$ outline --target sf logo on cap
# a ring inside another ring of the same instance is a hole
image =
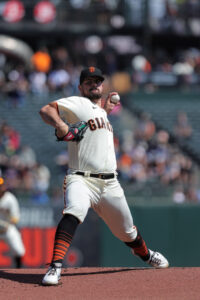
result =
[[[90,67],[89,70],[91,73],[95,72],[95,67]]]

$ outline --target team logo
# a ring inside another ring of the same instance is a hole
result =
[[[109,130],[110,132],[114,132],[113,131],[111,124],[106,120],[105,120],[101,117],[102,118],[97,118],[88,120],[88,124],[90,129],[91,130],[93,131],[97,129],[101,129],[103,128]]]
[[[90,67],[89,69],[90,73],[96,72],[95,71],[95,67]]]

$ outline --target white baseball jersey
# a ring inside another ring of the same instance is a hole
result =
[[[8,191],[6,191],[2,197],[0,199],[0,220],[7,221],[9,224],[11,220],[15,220],[16,222],[16,224],[19,220],[20,215],[19,206],[18,202],[16,198],[13,194]]]
[[[72,97],[64,98],[57,101],[58,109],[59,114],[62,119],[70,123],[74,123],[80,121],[85,121],[89,123],[89,127],[86,131],[83,139],[80,143],[72,142],[68,142],[69,160],[69,167],[74,170],[89,171],[96,173],[112,173],[116,171],[116,160],[113,139],[113,130],[111,125],[107,117],[107,113],[104,109],[93,103],[87,98],[82,97],[74,96]]]
[[[57,101],[59,115],[65,121],[72,123],[80,121],[85,121],[90,125],[86,131],[83,138],[80,143],[72,142],[68,142],[69,158],[69,166],[71,170],[89,171],[92,173],[116,173],[116,159],[113,138],[113,130],[111,125],[108,120],[106,111],[85,97],[72,96],[74,97],[64,98]],[[65,176],[64,185],[64,200],[65,206],[63,212],[65,214],[70,214],[76,216],[80,222],[83,222],[87,214],[89,208],[92,207],[102,219],[106,222],[113,233],[119,238],[124,241],[131,241],[135,238],[137,233],[136,229],[133,225],[133,220],[122,189],[118,181],[116,175],[114,178],[107,180],[77,175],[72,173]]]

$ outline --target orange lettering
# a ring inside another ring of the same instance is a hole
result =
[[[97,129],[97,127],[93,119],[90,119],[88,122],[89,126],[92,131]]]
[[[45,230],[45,242],[46,244],[45,253],[46,251],[45,256],[45,260],[46,260],[45,264],[48,263],[50,263],[52,258],[54,242],[56,228],[49,228]]]
[[[27,266],[33,267],[37,267],[41,266],[42,262],[43,245],[42,242],[42,230],[39,228],[23,228],[22,231],[22,236],[24,243],[26,251],[25,255],[23,259],[23,263]]]
[[[99,118],[95,118],[96,121],[99,129],[101,128],[101,126]]]
[[[0,241],[0,263],[1,267],[10,267],[12,263],[11,257],[8,257],[6,254],[6,256],[3,254],[9,251],[9,247],[4,241]]]
[[[103,118],[101,116],[101,128],[106,128],[106,126]]]

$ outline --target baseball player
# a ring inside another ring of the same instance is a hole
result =
[[[15,264],[16,268],[20,268],[21,266],[21,260],[25,253],[25,249],[22,240],[21,235],[16,226],[16,225],[19,221],[20,215],[19,205],[17,199],[12,193],[7,190],[6,185],[3,178],[1,176],[0,178],[0,240],[4,240],[10,247],[11,250],[14,257]]]
[[[117,167],[114,148],[113,137],[113,129],[107,117],[107,116],[117,104],[112,102],[112,96],[118,94],[114,92],[109,94],[104,103],[102,98],[104,78],[100,69],[93,67],[82,69],[80,76],[80,81],[79,88],[81,96],[74,96],[57,100],[48,104],[41,108],[40,114],[44,122],[54,127],[57,140],[68,142],[69,160],[69,169],[68,173],[65,177],[63,186],[64,192],[64,205],[63,216],[58,225],[55,236],[53,255],[50,266],[42,281],[42,285],[57,285],[60,279],[62,263],[65,255],[69,248],[78,225],[83,222],[90,207],[104,220],[114,235],[131,248],[132,253],[155,268],[166,268],[170,265],[167,260],[162,254],[148,249],[140,233],[134,224],[123,190],[118,182],[116,168]]]

